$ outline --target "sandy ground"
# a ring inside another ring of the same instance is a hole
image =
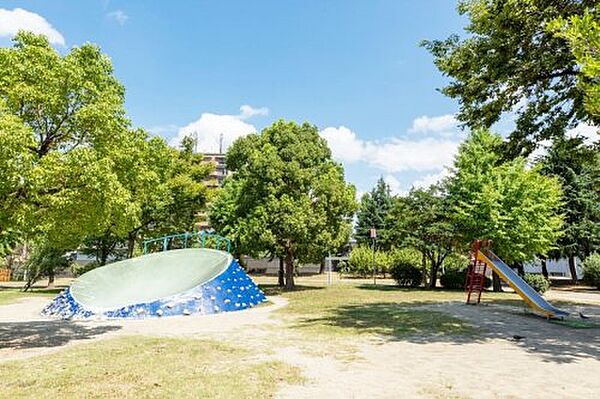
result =
[[[0,306],[0,361],[48,354],[79,343],[125,335],[186,336],[217,338],[252,346],[266,358],[282,360],[301,368],[308,381],[302,385],[282,387],[277,396],[283,398],[335,397],[346,398],[386,398],[409,397],[438,398],[521,398],[544,397],[584,398],[597,397],[600,391],[600,329],[576,329],[554,324],[525,313],[522,308],[504,305],[470,306],[455,302],[423,306],[425,308],[450,314],[466,321],[480,330],[481,334],[474,338],[439,336],[425,338],[417,336],[403,339],[356,337],[349,342],[333,339],[329,342],[311,342],[289,329],[273,311],[288,304],[285,298],[273,297],[270,305],[246,311],[209,316],[194,316],[132,321],[96,321],[72,322],[43,319],[38,313],[48,299],[32,298],[10,305]],[[590,304],[570,307],[570,311],[581,311],[600,323],[600,307],[596,306],[597,294],[564,293],[551,293],[563,300],[580,300]]]

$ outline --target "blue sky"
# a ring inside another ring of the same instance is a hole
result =
[[[7,46],[15,29],[25,27],[47,35],[61,53],[88,41],[98,44],[112,59],[116,74],[126,87],[126,107],[133,124],[165,137],[175,146],[179,137],[194,131],[199,134],[201,151],[216,151],[219,133],[224,134],[226,144],[239,136],[261,129],[280,118],[315,123],[330,144],[335,157],[345,165],[347,178],[362,192],[368,191],[379,176],[384,176],[395,192],[406,192],[413,184],[423,185],[434,181],[443,173],[464,133],[459,132],[453,117],[458,105],[435,90],[446,82],[433,64],[432,57],[417,44],[425,38],[443,38],[462,29],[466,21],[457,15],[454,0],[407,1],[162,1],[54,1],[3,1],[0,5],[0,45]]]

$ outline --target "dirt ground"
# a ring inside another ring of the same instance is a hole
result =
[[[273,297],[270,304],[247,311],[207,316],[172,317],[163,319],[108,321],[62,321],[45,319],[38,314],[48,299],[32,297],[10,305],[0,306],[0,361],[50,354],[72,345],[125,335],[188,336],[222,339],[254,347],[267,358],[280,360],[300,367],[307,378],[306,384],[284,387],[277,395],[282,398],[336,397],[345,398],[378,397],[469,398],[596,397],[600,391],[600,329],[577,329],[555,324],[525,313],[522,307],[513,304],[470,306],[457,302],[441,303],[422,307],[454,315],[479,329],[481,333],[474,337],[415,337],[399,340],[386,337],[357,337],[352,339],[352,350],[348,351],[345,343],[332,338],[331,342],[313,342],[288,329],[283,321],[273,312],[287,305],[287,298]],[[570,311],[582,312],[600,323],[599,295],[594,293],[554,291],[549,293],[548,298],[581,302],[588,304],[567,306]]]

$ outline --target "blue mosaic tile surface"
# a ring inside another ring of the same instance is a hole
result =
[[[86,309],[74,299],[68,288],[62,292],[47,306],[42,311],[42,315],[71,319],[102,318],[130,318],[139,319],[177,315],[210,314],[235,311],[247,309],[257,305],[266,300],[265,295],[240,266],[237,260],[233,260],[225,271],[213,279],[182,293],[151,302],[135,304],[118,309],[97,314]]]

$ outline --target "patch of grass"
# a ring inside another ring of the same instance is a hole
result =
[[[11,289],[0,289],[0,305],[3,305],[13,303],[25,298],[32,297],[46,297],[51,298],[59,294],[63,289],[34,289],[33,291],[23,292],[19,289]]]
[[[160,398],[167,397],[188,398],[207,397],[222,398],[237,397],[241,398],[272,397],[280,384],[294,384],[303,382],[299,369],[279,361],[259,360],[248,350],[212,340],[138,337],[127,337],[78,346],[56,354],[37,357],[25,360],[0,363],[0,390],[3,396],[14,398],[35,397],[75,397],[98,398],[110,397],[129,398]]]
[[[562,326],[567,327],[578,329],[585,329],[600,328],[600,324],[584,320],[567,319],[565,320],[550,320],[550,324],[551,323]]]
[[[462,321],[444,313],[415,308],[419,305],[459,300],[464,300],[464,293],[456,291],[405,289],[389,286],[373,286],[361,284],[338,284],[315,290],[307,289],[290,292],[282,292],[283,296],[289,299],[289,305],[277,311],[295,328],[320,335],[347,335],[368,334],[381,335],[399,339],[411,336],[453,336],[474,334],[476,330]]]

